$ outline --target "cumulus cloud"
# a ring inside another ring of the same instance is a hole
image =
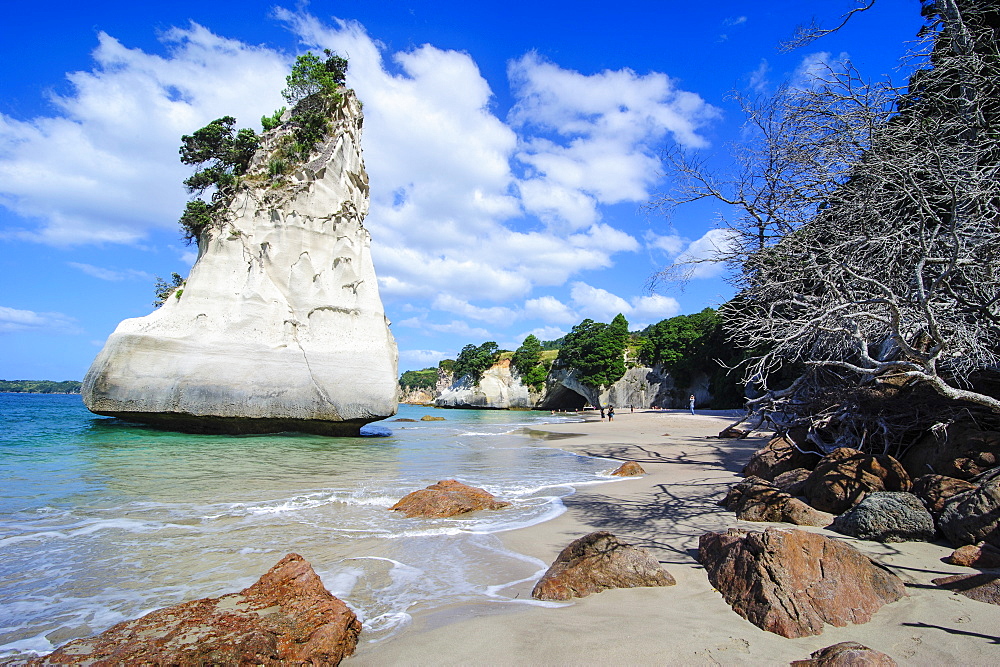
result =
[[[445,353],[435,350],[418,349],[402,350],[399,350],[399,360],[401,366],[409,366],[436,367],[439,361],[445,357]]]
[[[675,298],[657,295],[635,297],[627,300],[604,289],[595,287],[582,282],[574,282],[571,289],[571,299],[575,308],[581,315],[595,320],[607,322],[619,313],[623,314],[629,321],[632,328],[642,327],[650,323],[677,315],[681,309]]]
[[[712,229],[700,238],[690,244],[674,261],[675,266],[681,267],[688,278],[701,279],[718,277],[724,273],[726,266],[723,261],[726,256],[734,250],[736,241],[735,232],[727,229]]]
[[[846,52],[842,52],[835,56],[828,52],[814,52],[803,57],[790,79],[790,86],[794,88],[806,89],[818,87],[830,79],[831,73],[842,71],[850,60],[849,56]]]
[[[448,294],[440,294],[432,303],[432,308],[464,316],[471,319],[479,320],[496,324],[509,322],[515,317],[515,313],[510,308],[502,307],[478,307]]]
[[[77,334],[81,332],[74,318],[57,312],[37,312],[0,306],[0,332],[17,332],[30,331],[42,333]]]
[[[561,301],[552,296],[547,295],[537,298],[527,300],[524,305],[524,313],[526,317],[549,323],[568,324],[577,322],[580,316]]]

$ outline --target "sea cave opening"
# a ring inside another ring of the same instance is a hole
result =
[[[550,390],[543,405],[539,406],[542,409],[564,411],[577,411],[583,409],[587,403],[587,399],[579,393],[560,384],[556,387]]]

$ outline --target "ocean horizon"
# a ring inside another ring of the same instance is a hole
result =
[[[506,549],[496,534],[553,519],[565,510],[562,500],[580,485],[611,483],[615,461],[572,454],[552,447],[531,431],[532,426],[580,418],[534,411],[448,410],[401,404],[398,415],[366,427],[361,438],[334,438],[294,433],[236,436],[183,434],[90,414],[77,394],[0,394],[5,430],[0,439],[0,551],[0,658],[46,654],[67,641],[99,633],[112,625],[178,602],[235,592],[253,583],[287,553],[296,552],[310,561],[328,589],[356,611],[365,628],[360,641],[381,641],[406,628],[414,612],[456,603],[547,604],[511,598],[509,587],[538,577],[549,564]],[[448,519],[409,519],[386,509],[406,493],[449,477],[482,488],[513,504],[508,509]],[[445,417],[444,421],[397,422],[429,415]]]

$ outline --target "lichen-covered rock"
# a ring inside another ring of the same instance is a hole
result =
[[[389,509],[402,512],[409,518],[421,517],[426,518],[443,518],[480,510],[495,510],[510,506],[509,502],[499,501],[491,494],[483,489],[466,485],[454,480],[442,480],[425,488],[407,494]]]
[[[810,659],[794,661],[790,663],[791,667],[896,667],[897,663],[888,655],[853,641],[844,641],[819,650],[812,653]]]
[[[1000,548],[1000,466],[977,479],[978,484],[976,488],[953,496],[946,503],[938,519],[938,526],[942,533],[955,545],[974,544],[984,541]]]
[[[598,531],[575,540],[565,547],[533,589],[531,597],[542,600],[566,600],[576,597],[584,597],[604,590],[619,588],[670,586],[676,583],[674,579],[648,551],[623,542],[611,533]]]
[[[646,474],[646,471],[637,462],[631,461],[627,461],[619,466],[616,470],[610,474],[614,476],[637,476]]]
[[[754,453],[742,471],[743,475],[747,477],[754,476],[771,481],[783,473],[799,468],[813,469],[822,457],[814,453],[801,451],[789,438],[779,436],[771,440],[762,448]]]
[[[933,517],[937,518],[940,514],[948,500],[958,494],[977,488],[974,483],[961,479],[935,474],[928,474],[915,479],[913,483],[912,491],[924,504]]]
[[[839,448],[825,457],[818,463],[803,487],[803,492],[812,506],[819,510],[837,514],[844,512],[869,494],[876,491],[910,491],[911,482],[907,473],[895,459],[889,456],[874,456],[849,448]]]
[[[260,664],[269,665],[310,663],[335,665],[354,652],[361,626],[354,613],[340,600],[328,592],[308,562],[296,554],[288,554],[252,586],[238,593],[192,601],[161,609],[135,620],[122,622],[94,637],[72,641],[49,655],[30,662],[37,665],[66,665],[113,664],[146,665]]]
[[[971,599],[996,605],[1000,605],[1000,575],[996,574],[983,573],[981,574],[964,574],[938,578],[931,580],[935,585],[963,595]]]
[[[794,524],[824,527],[829,525],[835,519],[833,515],[816,510],[800,500],[778,489],[771,483],[757,477],[750,477],[733,486],[720,504],[736,513],[738,519],[746,521],[784,522]]]
[[[705,568],[710,581],[736,612],[762,629],[790,638],[821,634],[826,623],[837,626],[866,623],[879,608],[906,595],[903,583],[898,577],[875,563],[848,544],[814,533],[770,527],[762,533],[731,529],[724,533],[707,532],[699,540],[699,561]]]
[[[873,492],[835,520],[832,526],[833,530],[862,539],[882,542],[931,541],[935,535],[934,519],[918,498],[914,494],[903,492]]]
[[[1000,548],[984,542],[974,545],[964,545],[942,560],[955,565],[983,569],[991,569],[1000,568]]]
[[[199,240],[199,255],[185,285],[149,316],[122,321],[107,341],[85,377],[82,390],[84,404],[95,413],[187,431],[243,433],[294,430],[333,435],[356,435],[362,425],[395,414],[397,405],[397,349],[384,314],[370,252],[370,236],[362,224],[368,210],[368,183],[360,148],[362,117],[359,101],[349,91],[331,115],[331,130],[307,161],[277,183],[269,177],[269,163],[291,131],[286,125],[266,133],[229,207],[225,224],[207,229]]]

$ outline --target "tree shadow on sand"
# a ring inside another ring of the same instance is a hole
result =
[[[686,438],[678,442],[665,443],[659,447],[669,446],[671,449],[684,448],[678,453],[671,452],[667,454],[652,450],[643,445],[627,443],[614,443],[602,444],[599,449],[580,451],[582,455],[624,461],[634,461],[638,463],[661,463],[706,466],[732,472],[740,472],[752,454],[764,445],[759,439],[747,440],[726,440],[714,438],[697,439]]]

